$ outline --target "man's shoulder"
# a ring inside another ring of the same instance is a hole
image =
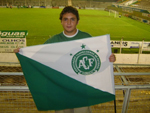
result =
[[[53,35],[51,38],[57,38],[61,36],[62,32],[61,33]]]
[[[60,37],[62,33],[58,33],[60,34],[57,34],[49,38],[44,44],[57,42]]]
[[[79,29],[78,34],[83,36],[86,37],[93,37],[88,33],[80,30]]]

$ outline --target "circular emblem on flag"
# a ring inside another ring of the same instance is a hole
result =
[[[72,61],[72,67],[73,69],[77,74],[88,75],[92,74],[100,69],[101,63],[99,56],[94,52],[90,50],[84,50],[80,51],[73,56]]]

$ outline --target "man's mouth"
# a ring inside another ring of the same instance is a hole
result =
[[[67,26],[67,28],[71,28],[71,26]]]

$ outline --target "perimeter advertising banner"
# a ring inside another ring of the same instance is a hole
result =
[[[150,51],[150,42],[142,41],[119,41],[111,40],[110,43],[112,48],[121,48],[119,47],[124,48],[137,48],[142,47],[142,50],[145,51]]]
[[[28,35],[28,31],[26,30],[20,30],[22,31],[18,30],[0,30],[0,52],[5,53],[13,52],[14,49],[19,47],[20,48],[26,47],[26,36]]]

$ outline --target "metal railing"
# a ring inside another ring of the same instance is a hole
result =
[[[114,64],[114,78],[115,82],[116,102],[116,109],[118,113],[125,113],[140,112],[145,113],[150,112],[150,106],[149,108],[150,102],[150,65],[145,65],[137,64],[131,65],[133,64]],[[26,112],[24,113],[31,112],[41,112],[37,110],[27,85],[20,66],[19,67],[19,63],[18,66],[1,66],[0,69],[0,113],[5,113],[9,112],[14,113],[20,113]],[[114,103],[112,102],[109,102],[100,104],[92,106],[91,105],[92,111],[94,113],[99,113],[99,112],[103,113],[110,112],[108,113],[114,112]],[[49,112],[47,111],[43,111],[44,113]],[[48,111],[53,113],[55,111]]]

